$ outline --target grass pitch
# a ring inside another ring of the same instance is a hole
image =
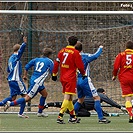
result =
[[[97,115],[93,115],[90,117],[81,117],[81,122],[76,124],[71,124],[67,123],[67,121],[69,117],[68,113],[64,115],[64,120],[66,124],[60,124],[56,123],[57,115],[49,114],[49,116],[47,117],[37,117],[36,114],[29,114],[27,115],[31,118],[27,119],[22,118],[18,118],[17,114],[0,114],[0,132],[5,131],[10,132],[8,131],[15,132],[50,132],[48,131],[55,132],[60,132],[58,131],[67,132],[104,132],[102,131],[108,132],[112,132],[120,131],[125,132],[129,132],[133,131],[133,123],[128,123],[128,115],[121,115],[118,117],[109,117],[107,118],[111,120],[111,123],[107,124],[99,124],[98,122]]]

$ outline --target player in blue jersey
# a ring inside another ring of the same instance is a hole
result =
[[[84,101],[85,96],[89,96],[94,98],[94,103],[95,101],[94,106],[96,111],[98,115],[99,123],[110,123],[111,121],[103,117],[102,109],[101,107],[100,98],[95,87],[94,86],[91,81],[90,74],[90,72],[89,63],[93,61],[94,60],[95,60],[101,55],[103,46],[101,45],[96,52],[97,53],[91,54],[87,53],[83,53],[82,48],[82,44],[79,40],[75,46],[75,49],[79,50],[82,57],[82,60],[84,64],[84,68],[86,72],[87,77],[83,80],[82,76],[79,71],[78,73],[77,86],[78,100],[74,105],[75,113],[78,113],[78,111],[81,106],[81,105]]]
[[[42,51],[42,57],[39,58],[35,58],[30,61],[25,65],[24,76],[23,78],[26,80],[27,78],[27,74],[28,70],[32,67],[34,67],[34,71],[30,79],[30,86],[28,90],[27,94],[24,98],[20,98],[12,102],[8,101],[7,102],[5,108],[6,109],[10,106],[14,106],[19,104],[23,105],[22,104],[27,102],[34,98],[37,94],[39,92],[41,94],[40,101],[38,108],[40,109],[38,109],[38,113],[37,116],[39,117],[43,117],[48,115],[46,114],[44,114],[43,111],[45,107],[44,104],[45,106],[45,101],[47,96],[47,92],[45,86],[44,87],[44,82],[47,77],[49,73],[49,71],[52,75],[53,66],[53,62],[50,58],[50,57],[52,54],[52,49],[50,48],[44,48]]]
[[[10,91],[10,96],[6,98],[0,102],[0,106],[4,106],[5,105],[7,101],[12,101],[16,99],[17,95],[21,95],[23,97],[27,94],[26,89],[26,87],[23,81],[21,75],[22,77],[22,65],[20,60],[22,56],[26,46],[27,41],[27,37],[23,37],[23,41],[22,45],[16,44],[13,46],[13,54],[9,57],[7,70],[8,74],[7,80],[8,80]],[[22,104],[20,107],[20,112],[18,114],[19,117],[28,117],[23,114],[23,113],[25,106],[25,104]]]

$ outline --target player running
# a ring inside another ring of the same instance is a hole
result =
[[[9,108],[7,107],[14,106],[15,106],[19,104],[21,105],[24,104],[32,99],[36,96],[39,91],[40,95],[41,93],[40,102],[38,107],[38,109],[39,107],[37,116],[42,117],[47,116],[47,115],[43,113],[43,111],[45,107],[44,104],[45,106],[45,101],[47,97],[47,93],[46,89],[44,85],[44,82],[50,72],[52,75],[53,65],[54,65],[52,59],[51,61],[50,57],[52,54],[52,49],[50,48],[44,48],[42,52],[42,57],[38,58],[35,58],[31,60],[28,64],[26,64],[24,73],[24,77],[23,77],[26,81],[27,77],[27,73],[30,68],[34,67],[34,71],[30,79],[30,87],[29,87],[27,95],[23,98],[20,98],[12,102],[8,101],[7,102],[6,107],[5,105],[5,110]]]

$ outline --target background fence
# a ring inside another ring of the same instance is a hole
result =
[[[102,15],[98,14],[66,15],[62,15],[60,14],[56,15],[52,15],[14,14],[0,14],[0,86],[1,100],[9,95],[9,91],[8,84],[6,80],[7,74],[6,70],[8,58],[12,52],[12,46],[17,43],[21,43],[22,39],[21,38],[22,34],[28,36],[28,44],[24,53],[22,60],[23,67],[32,58],[40,56],[40,50],[44,47],[49,47],[53,49],[54,53],[52,59],[54,60],[59,50],[67,45],[67,40],[68,36],[75,35],[83,42],[84,46],[84,52],[95,53],[100,44],[104,46],[102,55],[95,61],[91,62],[91,77],[94,84],[95,88],[103,87],[108,95],[110,97],[117,102],[122,105],[124,105],[124,101],[121,97],[121,91],[120,86],[118,80],[114,81],[111,80],[112,74],[113,63],[116,55],[121,51],[125,50],[125,43],[129,40],[133,40],[133,15],[131,14],[126,15],[114,14],[115,15],[107,14]],[[1,10],[67,10],[80,11],[85,10],[96,11],[125,11],[123,10],[131,11],[133,6],[131,2],[73,2],[35,2],[31,3],[9,2],[0,3]],[[61,91],[62,91],[62,87],[59,81],[57,82],[52,81],[50,77],[44,82],[48,92],[47,102],[56,101],[62,101],[63,97]],[[40,95],[37,96],[32,100],[32,104],[38,104]],[[49,108],[48,111],[57,111],[58,109]],[[12,108],[8,111],[14,110],[17,108]],[[32,70],[29,73],[29,77],[31,76]],[[30,82],[26,82],[27,88],[29,83]],[[119,110],[115,109],[113,110],[116,112]],[[30,111],[36,110],[35,108]],[[129,5],[125,6],[122,5]]]

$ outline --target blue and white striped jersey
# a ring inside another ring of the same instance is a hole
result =
[[[54,64],[52,60],[50,58],[46,57],[39,57],[41,58],[36,58],[31,60],[27,65],[26,63],[25,70],[27,71],[30,69],[28,68],[34,67],[34,71],[30,79],[30,83],[34,83],[34,82],[40,85],[40,86],[43,85],[44,82],[49,73],[52,74],[52,72]]]
[[[8,79],[7,77],[8,81],[19,81],[23,79],[21,78],[22,72],[22,65],[20,59],[25,49],[26,45],[25,43],[21,43],[23,44],[19,47],[21,48],[19,49],[17,54],[13,53],[10,57],[8,61],[8,64],[7,71],[9,74],[8,75]]]
[[[82,56],[82,60],[84,64],[85,73],[89,78],[90,74],[90,68],[89,63],[93,61],[94,60],[95,60],[100,56],[102,52],[102,48],[98,48],[98,50],[93,54],[86,53],[80,52],[81,56]],[[78,77],[81,77],[82,76],[78,70]]]

